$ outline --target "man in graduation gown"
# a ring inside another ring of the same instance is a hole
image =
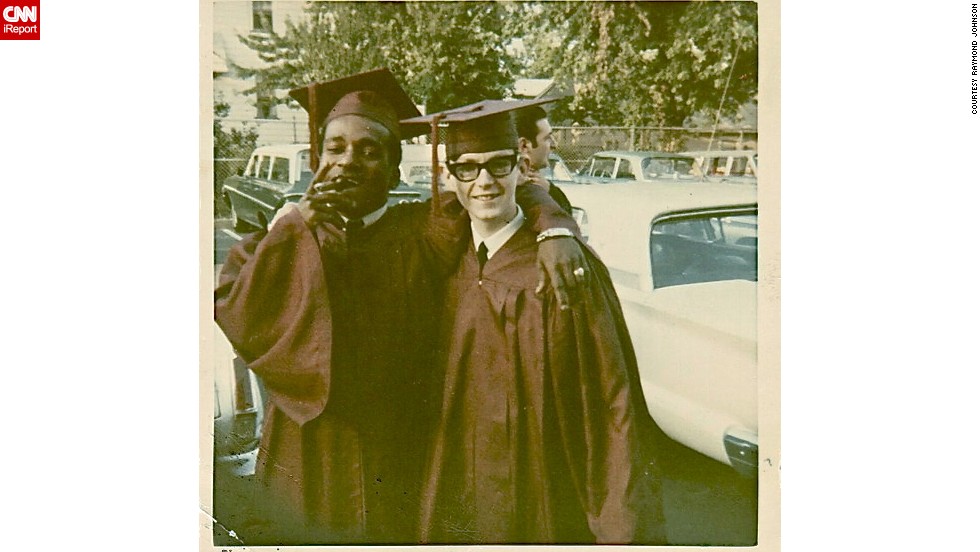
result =
[[[655,462],[645,454],[643,443],[656,430],[646,408],[639,382],[635,357],[617,297],[604,265],[592,254],[578,275],[586,281],[578,303],[569,310],[558,309],[551,297],[534,294],[536,236],[513,196],[522,169],[510,107],[499,105],[474,118],[464,112],[444,115],[450,131],[446,147],[450,181],[472,221],[466,233],[468,245],[447,287],[440,353],[445,369],[441,412],[437,425],[423,493],[421,535],[426,543],[665,543],[665,531],[659,474]]]
[[[232,249],[219,277],[215,295],[215,318],[240,355],[261,378],[269,398],[255,474],[262,485],[265,524],[248,536],[248,544],[417,543],[419,491],[431,411],[429,381],[434,370],[431,356],[443,282],[459,256],[462,207],[447,193],[442,208],[432,214],[428,204],[409,204],[386,208],[387,192],[398,183],[400,119],[419,112],[386,69],[293,90],[291,94],[310,112],[312,165],[322,153],[315,179],[301,201],[278,212],[268,230],[248,236]],[[550,226],[575,226],[547,197],[529,189],[529,208]],[[577,262],[574,253],[556,254],[565,264]],[[319,130],[325,119],[321,151]]]

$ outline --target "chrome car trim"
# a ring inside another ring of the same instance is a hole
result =
[[[654,224],[670,220],[697,217],[709,217],[719,215],[757,214],[758,209],[758,205],[738,205],[730,207],[722,207],[711,209],[702,209],[691,211],[682,211],[666,213],[654,218],[651,222],[651,231]]]
[[[726,434],[724,437],[724,446],[729,459],[729,463],[740,475],[753,477],[757,475],[758,471],[758,444],[732,434]]]
[[[235,188],[232,188],[227,186],[223,186],[223,190],[233,192],[242,197],[250,200],[257,204],[270,210],[274,210],[277,208],[268,204]]]

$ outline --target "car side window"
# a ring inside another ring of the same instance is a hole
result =
[[[747,159],[743,157],[737,157],[733,158],[732,167],[730,173],[731,176],[744,176],[746,173],[747,163]]]
[[[642,171],[646,178],[655,178],[659,176],[669,176],[674,172],[671,170],[669,160],[664,159],[664,160],[653,158],[646,158],[643,160]]]
[[[258,157],[256,155],[252,155],[249,159],[247,164],[243,172],[243,176],[254,176],[257,164]]]
[[[261,156],[257,174],[256,177],[266,179],[269,177],[269,171],[271,160],[271,158],[267,156]]]
[[[724,164],[721,159],[714,157],[706,158],[704,162],[705,168],[704,172],[708,175],[720,176],[724,176],[726,173]]]
[[[273,158],[271,175],[270,180],[281,183],[289,183],[289,159],[280,157]]]
[[[615,162],[615,158],[595,158],[593,164],[591,176],[610,178],[614,175]]]
[[[687,158],[676,158],[672,160],[675,173],[682,176],[688,176],[696,174],[694,167],[694,160]]]
[[[722,214],[715,213],[686,215],[653,222],[650,235],[650,254],[654,289],[658,288],[704,282],[731,280],[744,280],[757,281],[757,214],[747,212]]]
[[[616,178],[627,179],[631,179],[635,180],[636,178],[629,159],[621,159],[616,173]]]

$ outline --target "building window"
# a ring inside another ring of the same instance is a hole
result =
[[[272,1],[253,1],[252,5],[253,25],[252,30],[258,32],[272,33],[273,29],[272,18]]]

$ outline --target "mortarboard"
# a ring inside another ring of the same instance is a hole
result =
[[[436,113],[404,119],[400,122],[413,135],[420,134],[423,126],[430,126],[433,151],[438,147],[438,124],[447,124],[446,159],[451,160],[465,153],[485,152],[518,148],[518,139],[513,113],[520,109],[555,101],[562,98],[545,98],[532,100],[486,100]],[[433,197],[438,199],[438,159],[433,155],[433,173],[432,189]]]
[[[373,120],[381,124],[399,141],[414,127],[403,128],[399,120],[419,116],[420,112],[413,101],[399,84],[390,71],[382,68],[325,82],[313,83],[306,86],[290,90],[289,94],[309,113],[311,169],[316,173],[319,163],[319,130],[322,124],[345,115],[359,115]]]
[[[437,113],[402,120],[403,125],[411,129],[410,132],[418,134],[417,125],[447,124],[446,159],[453,159],[465,153],[491,151],[517,148],[518,138],[514,124],[513,114],[518,110],[559,100],[560,98],[545,98],[530,100],[485,100],[465,106],[454,108]]]

